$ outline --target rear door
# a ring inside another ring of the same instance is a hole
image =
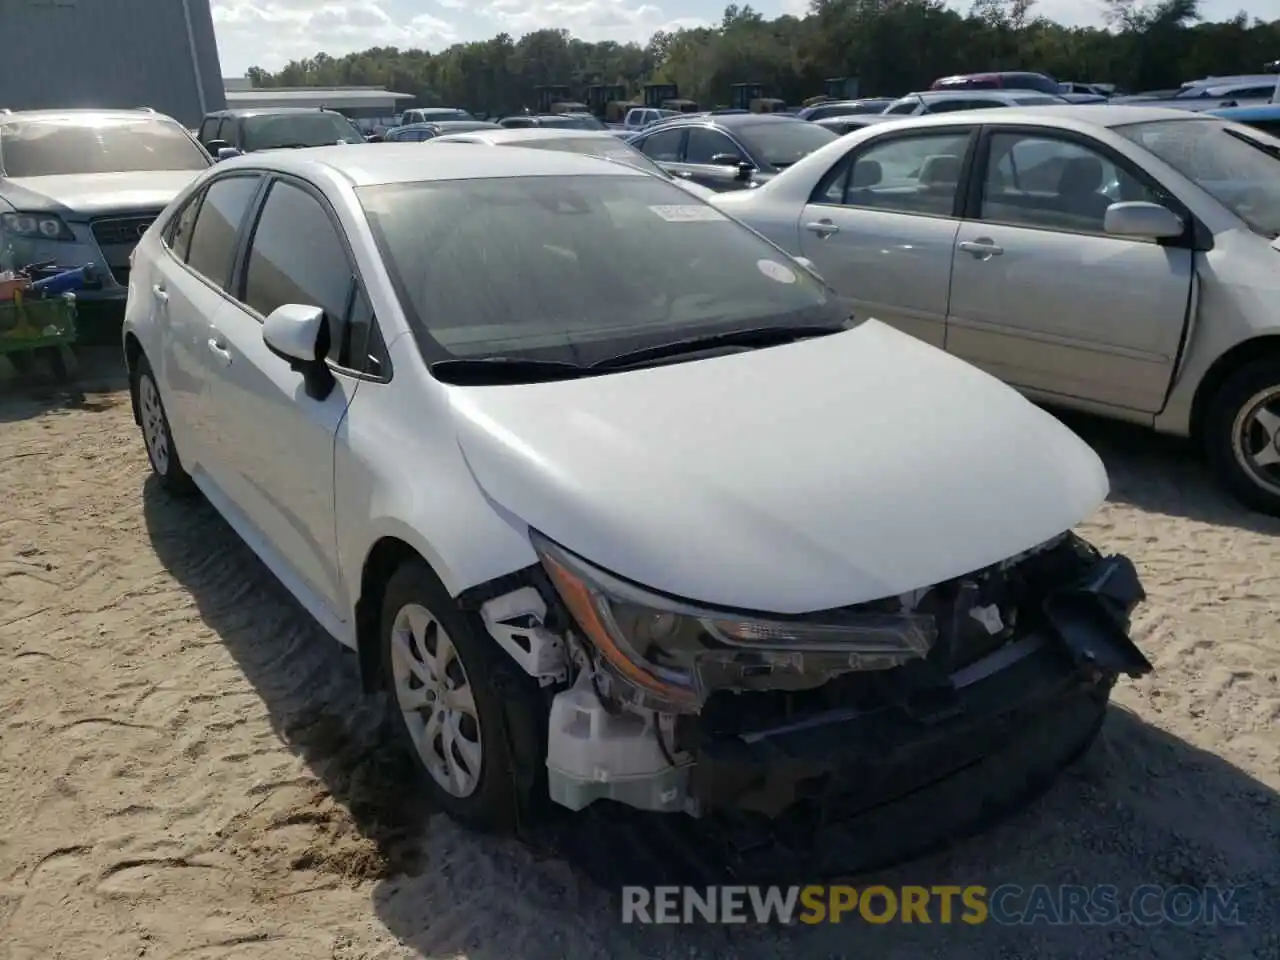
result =
[[[220,484],[261,549],[275,556],[336,619],[344,620],[334,529],[333,451],[337,433],[364,372],[348,355],[368,359],[364,345],[371,321],[338,220],[318,191],[302,181],[277,177],[268,188],[233,285],[238,299],[217,315],[216,337],[224,359],[213,392],[213,406],[219,427]],[[324,400],[313,399],[304,391],[301,375],[268,349],[261,333],[265,317],[284,303],[322,307],[329,325],[332,364],[338,385]],[[356,327],[364,331],[353,348],[351,333]],[[355,313],[364,318],[363,326],[349,323]]]
[[[162,356],[161,387],[184,467],[195,476],[217,474],[218,428],[211,405],[212,381],[219,373],[212,351],[215,317],[230,304],[225,292],[230,280],[238,236],[246,214],[260,186],[262,178],[254,172],[217,177],[191,199],[170,224],[164,239],[165,254],[159,259],[149,294],[155,303],[165,345]]]
[[[974,126],[961,123],[955,126],[889,134],[859,144],[822,179],[799,217],[800,250],[858,315],[874,317],[940,348],[944,343],[952,254],[959,225],[959,188],[975,134]]]
[[[1106,235],[1103,225],[1106,208],[1115,201],[1151,201],[1169,206],[1191,221],[1176,199],[1130,162],[1094,139],[1045,128],[992,127],[984,134],[970,202],[956,238],[946,342],[947,350],[1016,386],[1039,393],[1150,413],[1162,409],[1181,340],[1192,288],[1194,253],[1188,242],[1161,243]]]

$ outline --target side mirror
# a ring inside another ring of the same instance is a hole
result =
[[[710,163],[714,165],[737,167],[742,161],[742,159],[738,154],[732,153],[721,153],[713,155],[710,159]]]
[[[375,143],[384,142],[385,138],[382,134],[376,133],[372,133],[366,136],[366,142]]]
[[[220,162],[234,158],[241,155],[240,151],[233,147],[228,146],[218,149],[215,155],[215,159]]]
[[[302,374],[307,395],[316,400],[325,400],[332,391],[336,382],[326,362],[330,344],[329,326],[322,308],[300,304],[284,304],[271,312],[264,321],[262,334],[264,342],[270,352],[288,362],[291,370]]]
[[[1184,221],[1170,209],[1161,205],[1144,201],[1127,201],[1110,204],[1104,215],[1104,231],[1109,235],[1152,240],[1169,239],[1181,236],[1185,229]]]
[[[216,156],[220,150],[228,148],[231,146],[227,141],[220,139],[213,139],[204,144],[209,153]]]

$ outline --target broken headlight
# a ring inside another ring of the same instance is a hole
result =
[[[532,543],[554,587],[585,638],[610,669],[611,675],[629,686],[642,702],[684,712],[696,712],[710,691],[720,687],[798,687],[816,685],[837,674],[854,670],[888,669],[926,654],[937,636],[934,617],[910,612],[885,612],[856,608],[795,617],[774,617],[705,608],[655,593],[605,572],[531,530]]]

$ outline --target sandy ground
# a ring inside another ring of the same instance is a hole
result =
[[[1127,429],[1086,421],[1072,424],[1104,454],[1113,476],[1113,499],[1082,531],[1096,542],[1135,557],[1150,594],[1136,630],[1158,673],[1140,682],[1122,681],[1102,739],[1043,799],[993,832],[878,878],[893,883],[1219,884],[1245,887],[1240,928],[867,926],[784,929],[638,927],[621,925],[613,902],[562,863],[536,858],[518,843],[470,836],[406,792],[403,762],[384,734],[381,708],[358,695],[353,658],[320,632],[208,506],[174,502],[153,488],[124,391],[94,391],[79,405],[10,391],[0,399],[0,885],[0,956],[7,960],[151,958],[467,958],[796,957],[960,958],[1113,957],[1280,958],[1280,549],[1280,526],[1228,506],[1179,447]]]

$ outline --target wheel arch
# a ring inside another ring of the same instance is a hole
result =
[[[1206,414],[1213,397],[1232,374],[1245,365],[1264,358],[1280,359],[1280,334],[1269,334],[1248,339],[1234,345],[1215,360],[1201,379],[1193,398],[1189,427],[1190,438],[1197,447],[1202,447],[1205,441],[1204,428]]]
[[[356,646],[361,688],[368,695],[382,690],[381,652],[379,643],[380,613],[387,583],[396,570],[406,562],[417,560],[432,566],[421,552],[404,540],[392,535],[384,535],[374,542],[367,554],[361,568],[358,596],[354,607]]]
[[[140,424],[141,419],[137,401],[136,392],[132,388],[133,380],[137,370],[139,362],[145,355],[141,342],[135,333],[130,330],[124,334],[124,351],[127,375],[131,386],[131,405],[134,422]]]

